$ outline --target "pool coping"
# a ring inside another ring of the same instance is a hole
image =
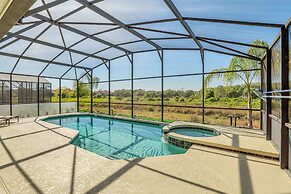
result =
[[[121,120],[125,121],[140,122],[147,124],[149,124],[163,126],[167,125],[167,123],[158,121],[144,120],[142,119],[130,118],[118,116],[106,115],[93,113],[81,112],[76,112],[72,113],[68,113],[51,115],[40,116],[36,118],[36,121],[39,121],[49,123],[44,120],[48,118],[62,117],[78,115],[82,115],[86,116],[87,115],[100,117],[107,118],[112,118]],[[60,126],[67,129],[74,131],[78,133],[68,142],[70,143],[76,139],[79,134],[79,131],[74,129],[63,127],[63,126],[51,123],[49,124],[54,125],[60,127]]]
[[[137,122],[140,122],[150,124],[164,126],[168,124],[169,123],[158,121],[146,120],[134,118],[125,117],[113,115],[107,115],[94,113],[80,112],[75,112],[73,113],[58,114],[52,115],[41,116],[36,119],[39,120],[43,120],[47,118],[62,117],[73,115],[86,115],[97,116],[105,118],[113,118],[121,120]]]
[[[163,127],[163,129],[164,135],[169,143],[182,148],[189,149],[195,142],[197,145],[197,139],[198,137],[190,136],[179,134],[173,131],[173,130],[177,130],[185,128],[196,128],[205,130],[213,132],[217,134],[217,135],[209,137],[199,137],[201,138],[208,138],[215,137],[221,135],[221,131],[214,128],[215,127],[210,127],[198,125],[194,123],[192,124],[177,122],[173,122]]]

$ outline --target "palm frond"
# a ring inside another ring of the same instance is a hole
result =
[[[223,76],[225,74],[220,72],[226,71],[229,69],[225,68],[221,68],[219,69],[214,69],[213,72],[212,70],[210,74],[207,74],[204,80],[205,87],[208,87],[211,82],[215,79],[221,79]]]

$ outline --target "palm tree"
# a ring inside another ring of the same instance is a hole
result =
[[[98,89],[99,81],[100,83],[100,78],[98,77],[92,77],[93,87],[93,88]],[[90,82],[90,76],[88,79],[88,82]]]
[[[205,86],[207,87],[210,83],[212,81],[215,79],[220,79],[222,78],[225,82],[227,84],[231,84],[235,81],[241,80],[246,86],[247,97],[248,101],[248,126],[249,128],[253,128],[253,124],[252,119],[253,121],[252,110],[252,86],[254,79],[258,77],[259,73],[259,71],[240,71],[240,70],[255,69],[259,68],[261,64],[257,61],[244,58],[237,57],[233,57],[228,67],[226,68],[216,69],[212,70],[213,74],[208,74],[205,78]],[[262,58],[265,52],[265,49],[256,48],[254,47],[250,47],[247,53],[251,55],[255,56],[259,58]],[[251,43],[254,45],[264,46],[268,46],[268,44],[264,41],[260,40],[256,40]],[[224,71],[233,71],[229,73],[220,73]],[[239,71],[241,72],[232,72],[234,71]]]
[[[86,74],[83,79],[80,80],[79,85],[79,90],[81,94],[82,97],[82,94],[85,94],[90,92],[90,86],[87,84],[82,84],[85,83],[91,83],[91,76],[88,74]],[[92,81],[93,85],[92,83],[93,88],[98,89],[98,86],[100,81],[99,77],[92,77]],[[77,89],[77,82],[75,81],[73,86],[76,93]]]

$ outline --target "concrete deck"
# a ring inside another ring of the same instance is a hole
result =
[[[13,193],[107,193],[265,193],[291,193],[291,181],[285,172],[281,170],[277,161],[258,157],[201,146],[193,145],[186,154],[139,159],[129,160],[109,160],[74,146],[68,143],[78,132],[41,121],[35,122],[31,117],[27,119],[21,119],[21,123],[6,127],[0,128],[0,193],[8,192]]]
[[[262,132],[263,131],[257,130],[246,129],[242,128],[226,127],[210,125],[195,124],[186,122],[174,122],[169,125],[170,128],[174,128],[178,126],[197,126],[204,127],[216,130],[222,133],[218,136],[210,137],[204,138],[206,137],[189,137],[174,133],[168,133],[169,136],[179,139],[186,140],[192,142],[196,144],[203,145],[220,148],[252,154],[260,156],[274,158],[279,160],[279,153],[275,148],[270,142],[265,140],[265,137]]]

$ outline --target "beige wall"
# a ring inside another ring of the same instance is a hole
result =
[[[0,0],[0,38],[1,38],[16,24],[19,20],[29,9],[34,3],[37,0]]]

